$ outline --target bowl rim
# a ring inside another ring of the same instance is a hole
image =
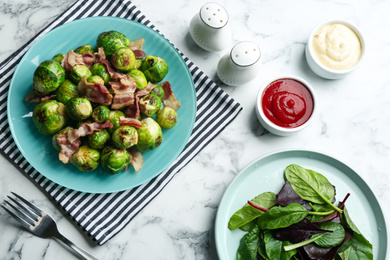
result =
[[[330,20],[325,20],[316,25],[312,30],[309,36],[307,43],[308,51],[315,64],[323,70],[329,72],[333,74],[340,75],[346,74],[353,71],[362,64],[366,51],[366,43],[362,32],[358,26],[351,22],[346,20],[340,19],[328,19]],[[353,31],[358,37],[360,41],[362,52],[359,61],[353,66],[347,69],[341,70],[332,69],[327,67],[320,62],[314,53],[312,45],[312,40],[315,34],[319,28],[329,24],[341,24],[345,25]]]
[[[265,81],[259,90],[256,99],[256,109],[262,120],[270,127],[278,132],[282,132],[287,134],[291,134],[299,131],[305,128],[312,122],[318,106],[316,94],[313,87],[304,79],[298,76],[291,74],[279,74],[281,75],[274,76]],[[262,108],[262,99],[265,88],[269,86],[270,84],[279,79],[292,79],[297,81],[303,84],[309,91],[312,97],[313,101],[313,110],[309,118],[306,122],[299,126],[291,128],[287,128],[279,126],[274,123],[266,117]]]

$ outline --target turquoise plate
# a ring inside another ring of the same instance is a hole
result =
[[[217,213],[215,225],[215,230],[216,248],[220,259],[229,260],[237,259],[236,255],[240,240],[246,232],[239,229],[233,231],[227,228],[230,217],[248,201],[263,192],[270,191],[278,194],[284,182],[283,176],[284,170],[289,164],[297,164],[309,169],[314,170],[324,175],[332,184],[336,186],[336,200],[341,201],[347,193],[351,194],[346,203],[347,208],[351,218],[362,233],[373,245],[374,260],[380,260],[387,259],[388,249],[388,232],[386,228],[385,218],[378,202],[370,188],[358,174],[348,166],[336,159],[318,152],[299,150],[288,150],[269,154],[254,161],[247,166],[235,177],[226,190],[221,200]]]
[[[35,43],[24,56],[16,69],[12,79],[8,96],[8,119],[12,135],[21,153],[34,168],[50,180],[63,186],[79,191],[97,193],[115,192],[132,188],[141,184],[155,177],[172,164],[181,152],[188,141],[194,125],[196,110],[196,99],[194,86],[189,70],[181,56],[173,46],[161,35],[148,27],[130,20],[112,17],[92,17],[78,20],[65,24],[49,32]],[[168,131],[164,131],[164,138],[160,148],[144,154],[144,163],[142,169],[136,173],[131,166],[127,171],[111,176],[104,172],[100,167],[93,172],[85,173],[79,171],[71,164],[62,164],[58,159],[58,152],[51,146],[51,137],[41,135],[34,126],[30,113],[36,105],[23,101],[25,95],[31,91],[33,74],[37,66],[43,61],[50,58],[59,53],[66,53],[70,50],[84,44],[95,46],[98,36],[102,31],[115,30],[123,33],[131,40],[139,38],[145,38],[144,50],[146,54],[159,56],[167,61],[169,68],[169,72],[165,79],[171,83],[173,92],[182,105],[178,112],[178,122],[176,126]]]

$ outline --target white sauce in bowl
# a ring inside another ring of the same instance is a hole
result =
[[[359,37],[352,29],[345,25],[340,23],[334,23],[325,25],[319,28],[315,34],[312,41],[313,51],[317,59],[325,66],[331,69],[338,70],[345,70],[350,68],[357,64],[362,54],[362,46]]]

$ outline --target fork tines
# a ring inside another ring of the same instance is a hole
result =
[[[10,197],[12,196],[7,196],[9,200],[4,200],[5,204],[1,205],[4,209],[8,213],[22,224],[25,228],[30,229],[32,229],[30,227],[35,225],[34,223],[39,219],[37,218],[42,216],[42,210],[40,209],[36,206],[19,195],[13,192],[11,192],[16,198]],[[7,209],[7,205],[12,208],[12,210],[8,208]]]

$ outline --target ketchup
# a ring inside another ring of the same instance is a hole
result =
[[[279,79],[272,82],[265,88],[262,98],[262,108],[266,117],[276,125],[287,128],[294,128],[303,125],[310,117],[314,108],[313,98],[310,92],[304,84],[296,80],[287,78]]]

